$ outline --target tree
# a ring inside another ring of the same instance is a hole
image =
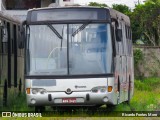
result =
[[[131,16],[131,22],[133,34],[133,39],[137,39],[141,37],[143,35],[145,37],[144,42],[151,45],[156,46],[160,45],[160,1],[158,0],[148,0],[144,3],[146,4],[140,4],[136,6]]]
[[[147,1],[143,4],[140,4],[136,5],[134,10],[132,12],[131,10],[128,6],[120,4],[116,4],[112,5],[113,9],[114,9],[123,13],[129,16],[131,21],[132,32],[132,36],[133,40],[141,39],[142,41],[146,44],[154,46],[160,46],[160,0],[145,0]],[[106,7],[108,6],[106,4],[102,4],[95,2],[91,2],[90,1],[89,6]],[[140,38],[144,38],[142,39]]]
[[[127,15],[130,15],[131,14],[131,10],[128,6],[120,4],[113,4],[112,7],[114,9]]]
[[[109,7],[107,5],[103,3],[103,4],[95,2],[91,2],[87,5],[89,6],[93,6],[102,7],[100,8]]]

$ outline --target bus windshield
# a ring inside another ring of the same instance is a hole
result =
[[[27,59],[26,63],[27,69],[27,74],[30,75],[82,75],[103,74],[107,74],[112,73],[112,48],[110,28],[110,24],[96,23],[88,23],[86,24],[55,24],[33,25],[28,26],[27,50]]]

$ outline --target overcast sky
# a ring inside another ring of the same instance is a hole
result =
[[[130,8],[134,8],[135,4],[138,4],[138,0],[74,0],[75,3],[78,3],[84,5],[90,3],[88,2],[93,2],[104,3],[111,7],[113,3],[114,4],[124,4],[130,7]],[[144,0],[139,0],[140,3],[143,3]]]

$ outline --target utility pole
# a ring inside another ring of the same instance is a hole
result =
[[[56,3],[59,4],[59,0],[52,0],[52,3]]]
[[[140,0],[136,1],[138,0],[134,0],[135,7],[136,5],[140,5]]]
[[[60,5],[59,0],[52,0],[52,3],[48,6],[51,7],[58,7]]]

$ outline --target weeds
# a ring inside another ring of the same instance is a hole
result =
[[[160,78],[145,78],[147,79],[139,80],[135,80],[135,89],[142,91],[156,91],[154,90],[160,86]]]
[[[157,101],[160,101],[160,94],[159,96],[160,90],[160,78],[147,78],[143,80],[135,80],[135,86],[134,95],[131,101],[131,107],[135,108],[136,111],[151,111],[160,110],[160,103]]]
[[[33,111],[34,109],[33,108],[29,108],[27,105],[26,101],[26,97],[25,93],[22,93],[18,95],[15,95],[12,91],[11,94],[8,99],[9,102],[8,103],[7,107],[3,107],[3,111],[15,111],[13,112],[20,111]]]

